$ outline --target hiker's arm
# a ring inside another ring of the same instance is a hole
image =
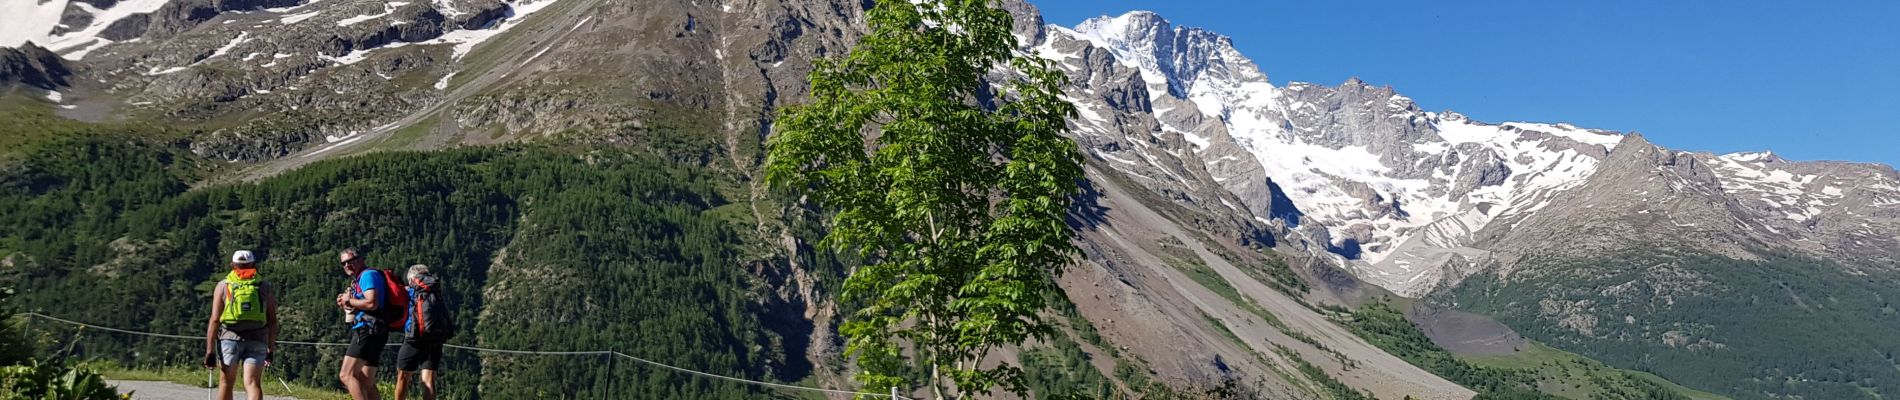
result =
[[[279,331],[278,306],[275,294],[276,293],[274,284],[267,289],[265,300],[267,319],[267,348],[269,353],[274,353],[277,346]]]
[[[205,338],[206,354],[215,354],[218,350],[218,342],[217,338],[219,329],[220,317],[223,310],[223,299],[225,295],[225,285],[220,283],[214,288],[213,297],[211,303],[211,310],[207,324],[207,329]]]
[[[378,307],[377,299],[379,290],[362,290],[362,299],[345,299],[345,305],[355,310],[372,311],[376,311]]]

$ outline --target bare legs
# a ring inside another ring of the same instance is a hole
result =
[[[436,395],[435,378],[436,374],[435,370],[424,369],[420,371],[420,383],[422,396],[423,400],[436,400]],[[408,371],[399,371],[396,380],[395,399],[400,400],[406,400],[407,389],[415,373]]]
[[[367,365],[366,361],[353,357],[346,356],[339,372],[339,379],[354,400],[380,400],[380,394],[375,384],[376,367]]]
[[[436,400],[437,389],[436,386],[436,371],[432,369],[420,370],[421,378],[421,382],[423,386],[423,396],[424,400]]]
[[[261,379],[262,379],[263,366],[259,364],[246,362],[240,360],[237,365],[220,366],[220,381],[217,390],[217,400],[233,400],[235,381],[241,369],[243,374],[246,397],[250,400],[263,400]]]
[[[394,398],[397,400],[407,400],[407,391],[413,372],[409,371],[404,371],[399,370],[395,379]]]
[[[217,400],[233,400],[233,388],[239,369],[239,365],[223,365],[218,368],[220,376],[216,394]]]
[[[244,384],[248,400],[263,400],[262,377],[264,366],[259,363],[241,363],[244,374]]]

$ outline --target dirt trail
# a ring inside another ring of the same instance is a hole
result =
[[[1223,258],[1207,249],[1197,238],[1126,193],[1126,189],[1107,179],[1093,179],[1101,188],[1109,216],[1105,231],[1140,264],[1157,266],[1175,289],[1186,296],[1205,313],[1218,319],[1258,353],[1277,360],[1272,343],[1293,349],[1304,359],[1350,386],[1370,391],[1381,399],[1399,399],[1408,396],[1426,399],[1467,399],[1474,396],[1474,392],[1414,366],[1373,346],[1290,297],[1255,280]],[[1357,364],[1347,369],[1332,353],[1293,339],[1195,282],[1179,271],[1165,266],[1158,258],[1141,250],[1137,244],[1145,240],[1159,240],[1170,235],[1184,243],[1233,287],[1281,320],[1292,330],[1303,333]]]
[[[121,393],[133,392],[133,398],[139,400],[203,400],[212,398],[215,392],[211,389],[203,388],[169,382],[145,381],[108,381],[108,383],[116,386]],[[297,400],[289,397],[267,395],[271,391],[267,386],[265,400]],[[235,393],[235,398],[245,398],[241,386]]]

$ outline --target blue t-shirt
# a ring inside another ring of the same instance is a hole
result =
[[[357,277],[357,291],[352,291],[352,297],[359,300],[364,298],[362,293],[374,290],[378,291],[377,304],[378,308],[385,306],[390,293],[387,289],[381,272],[373,269],[368,269],[359,273]],[[356,311],[356,321],[352,328],[362,328],[368,326],[368,316],[366,311]]]

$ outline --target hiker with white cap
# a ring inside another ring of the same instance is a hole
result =
[[[238,373],[242,370],[247,399],[262,400],[262,373],[275,350],[279,331],[277,301],[270,285],[258,277],[256,256],[249,250],[239,250],[232,255],[229,274],[215,288],[206,336],[205,367],[219,369],[221,377],[217,392],[217,400],[233,400],[233,385]]]

